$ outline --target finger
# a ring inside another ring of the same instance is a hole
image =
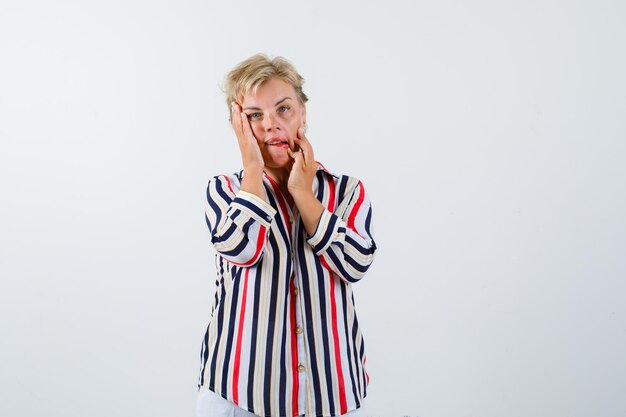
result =
[[[302,155],[301,151],[298,150],[294,151],[288,148],[287,147],[287,151],[289,155],[292,159],[296,159],[298,157],[302,157]]]
[[[302,139],[309,140],[306,137],[303,127],[299,127],[297,133],[297,137]]]
[[[234,101],[232,104],[231,102],[231,123],[236,135],[237,135],[238,139],[242,132],[241,125],[241,116],[240,112],[239,107]]]
[[[290,140],[290,148],[293,150],[298,150],[299,147],[300,149],[302,148],[297,145],[296,141],[304,136],[304,131],[302,127],[301,127],[297,129],[296,133],[296,137],[292,140]]]
[[[311,144],[301,131],[303,129],[299,129],[298,140],[297,138],[296,142],[300,147],[303,151],[306,164],[310,163],[315,162],[313,149]]]
[[[302,156],[303,161],[307,166],[310,162],[314,161],[313,157],[310,151],[308,151],[303,142],[302,142],[298,139],[296,139],[299,149],[300,150],[296,153],[300,153]]]
[[[245,137],[252,140],[256,143],[256,139],[252,131],[249,120],[246,113],[242,112],[240,114],[241,121],[242,131]]]
[[[289,149],[287,149],[287,151],[289,155],[293,160],[295,165],[301,166],[304,162],[304,157],[301,151],[293,151]]]
[[[293,140],[290,136],[292,135],[289,135],[287,139],[288,139],[288,146],[289,150],[294,151],[298,151],[297,145],[295,143],[295,137]]]

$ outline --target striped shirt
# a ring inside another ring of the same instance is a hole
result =
[[[217,286],[208,326],[201,347],[201,365],[198,387],[206,387],[242,408],[261,416],[295,416],[299,415],[338,416],[359,408],[366,393],[369,377],[365,369],[366,358],[363,339],[357,319],[351,285],[362,278],[374,259],[376,246],[371,233],[372,211],[368,196],[361,181],[353,177],[334,175],[319,163],[313,186],[314,194],[324,207],[314,235],[308,236],[296,206],[290,207],[275,181],[265,174],[263,180],[267,200],[240,190],[243,171],[230,175],[216,176],[209,181],[205,214],[211,241],[216,252]]]

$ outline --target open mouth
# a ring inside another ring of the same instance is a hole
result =
[[[288,146],[288,141],[284,140],[273,140],[269,142],[266,142],[266,145],[273,146],[275,146],[283,148],[287,148],[289,145]]]

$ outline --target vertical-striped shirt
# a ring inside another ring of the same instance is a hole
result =
[[[325,208],[313,236],[307,234],[296,206],[290,207],[275,181],[265,174],[263,180],[267,200],[240,190],[243,171],[230,175],[216,176],[209,181],[205,214],[211,241],[216,252],[217,286],[208,326],[201,347],[201,365],[198,387],[206,387],[242,408],[261,416],[280,416],[291,417],[299,415],[338,416],[358,408],[366,394],[369,377],[365,369],[366,358],[364,343],[357,318],[351,286],[364,276],[374,258],[376,246],[371,233],[372,208],[363,184],[355,177],[334,175],[319,163],[312,191]]]

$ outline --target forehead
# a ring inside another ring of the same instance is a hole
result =
[[[243,96],[242,103],[244,107],[252,105],[259,106],[273,106],[277,101],[287,97],[294,99],[296,98],[296,94],[294,88],[288,83],[279,78],[273,77],[258,87],[256,93],[252,90]]]

